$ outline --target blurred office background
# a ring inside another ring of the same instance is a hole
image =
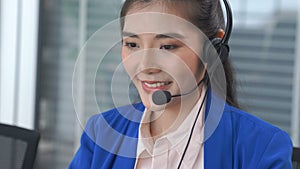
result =
[[[116,44],[107,54],[96,71],[91,66],[99,61],[99,55],[98,51],[105,48],[105,41],[95,38],[96,42],[80,55],[80,51],[87,40],[98,30],[117,18],[123,0],[4,0],[0,0],[0,38],[0,122],[18,125],[24,127],[38,129],[42,135],[36,162],[36,168],[51,169],[62,169],[67,167],[74,153],[78,147],[82,127],[79,121],[84,125],[89,116],[97,112],[93,103],[95,99],[100,110],[105,110],[113,106],[110,85],[114,72],[120,63],[120,43]],[[234,14],[234,29],[230,40],[231,56],[237,76],[239,100],[243,108],[252,113],[288,132],[293,140],[295,146],[299,146],[300,140],[300,35],[300,3],[296,0],[230,0]],[[121,98],[117,100],[127,100],[123,97],[127,90],[122,89],[127,76],[121,74],[114,82],[119,89],[115,92]],[[79,76],[73,81],[74,66],[79,55],[87,56],[80,62]],[[110,31],[106,29],[105,36],[112,37],[120,32]],[[72,93],[72,86],[77,91]],[[72,96],[76,98],[74,103]]]

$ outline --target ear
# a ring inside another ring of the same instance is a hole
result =
[[[217,38],[223,39],[222,38],[224,37],[225,33],[226,32],[222,29],[219,29],[215,36]]]

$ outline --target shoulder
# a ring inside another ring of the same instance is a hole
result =
[[[135,157],[136,148],[137,140],[136,138],[138,133],[139,119],[143,111],[144,107],[140,102],[139,104],[129,105],[116,108],[109,110],[99,114],[96,114],[89,118],[83,133],[81,137],[81,144],[74,158],[71,163],[69,168],[98,168],[96,167],[105,168],[110,168],[114,165],[119,164],[124,164],[126,163],[130,165],[134,164],[134,161],[122,157]],[[119,162],[115,161],[119,160]]]
[[[96,137],[95,134],[106,134],[112,130],[126,134],[124,133],[124,129],[127,126],[136,128],[135,127],[139,125],[140,120],[141,120],[144,109],[144,105],[142,103],[138,103],[136,104],[128,105],[115,108],[109,110],[102,113],[96,114],[90,117],[87,122],[85,129],[85,132],[89,134],[91,136]]]
[[[242,110],[229,105],[226,105],[224,112],[224,116],[231,119],[232,124],[234,125],[237,132],[242,129],[247,130],[256,130],[267,133],[272,133],[281,132],[282,130],[275,126],[249,113]]]
[[[290,168],[291,166],[292,143],[290,138],[288,134],[284,131],[277,127],[263,120],[237,108],[230,106],[226,106],[224,113],[224,117],[230,120],[232,128],[231,127],[234,145],[235,153],[237,153],[239,158],[250,159],[257,162],[257,168],[268,168],[273,165],[277,164],[283,168]],[[250,163],[252,161],[247,161]]]
[[[253,146],[256,144],[262,146],[262,145],[266,146],[274,137],[279,137],[277,141],[284,140],[290,145],[291,145],[290,137],[286,132],[275,126],[263,120],[240,109],[231,106],[227,104],[225,104],[224,110],[220,120],[216,129],[215,130],[213,135],[215,139],[220,138],[225,136],[229,139],[234,143],[239,143],[244,146]]]
[[[232,127],[232,131],[236,134],[239,134],[235,136],[240,136],[246,138],[244,139],[254,137],[253,139],[257,139],[259,138],[264,140],[267,141],[271,139],[275,136],[278,135],[282,135],[287,138],[289,139],[289,137],[287,133],[279,128],[261,119],[242,110],[231,106],[226,104],[225,109],[223,115],[225,119],[226,120],[231,122]]]

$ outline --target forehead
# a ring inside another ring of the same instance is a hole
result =
[[[201,34],[201,30],[200,32],[193,24],[182,18],[176,15],[172,14],[157,12],[136,12],[138,13],[133,13],[125,16],[124,20],[124,24],[123,31],[127,32],[131,32],[136,34],[149,33],[162,34],[171,32],[180,34],[184,35],[188,35],[193,34],[194,37],[197,34]]]

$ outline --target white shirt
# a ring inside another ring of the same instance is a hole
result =
[[[195,119],[204,97],[206,89],[203,88],[200,98],[184,121],[178,128],[178,129],[159,138],[154,142],[151,137],[150,130],[150,123],[141,123],[139,130],[139,136],[136,161],[135,165],[135,169],[176,169],[182,156],[185,147],[187,143],[190,132]],[[203,141],[204,127],[203,123],[205,108],[205,103],[204,103],[201,110],[189,145],[180,168],[183,169],[194,169],[192,168],[203,169],[204,167],[204,152],[203,150],[204,146]],[[142,121],[143,122],[149,121],[149,115],[147,116],[145,112],[147,111],[145,108],[144,115]]]

